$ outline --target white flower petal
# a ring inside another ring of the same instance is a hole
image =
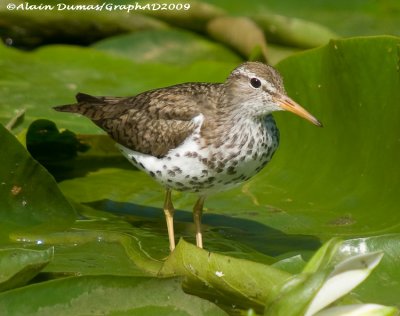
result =
[[[389,307],[375,304],[361,304],[357,305],[350,305],[340,306],[329,308],[318,313],[314,316],[385,316],[396,315],[397,309],[393,307]]]
[[[338,299],[348,293],[367,278],[373,269],[375,268],[382,258],[383,254],[384,253],[378,252],[364,254],[351,257],[344,261],[338,264],[325,282],[316,294],[310,304],[304,316],[311,316]]]

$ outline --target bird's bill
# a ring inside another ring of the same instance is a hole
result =
[[[284,95],[280,95],[276,97],[275,96],[274,101],[284,110],[289,111],[309,121],[315,125],[321,127],[322,127],[322,125],[319,121],[318,119],[317,119],[306,110],[297,103],[290,98]]]

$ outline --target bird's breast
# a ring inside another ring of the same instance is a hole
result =
[[[207,195],[234,187],[244,182],[256,174],[269,162],[278,146],[279,135],[272,117],[251,125],[236,124],[232,129],[223,129],[220,140],[216,138],[211,142],[203,139],[199,130],[195,132],[182,144],[168,153],[165,157],[159,158],[142,154],[123,148],[123,152],[131,162],[154,178],[164,186],[175,190],[193,192],[203,195]]]
[[[271,115],[258,121],[243,121],[233,125],[232,129],[225,134],[225,140],[220,147],[215,147],[210,150],[210,163],[213,170],[218,173],[224,173],[227,178],[226,182],[230,180],[235,183],[240,183],[249,179],[261,170],[271,159],[279,144],[279,132]]]

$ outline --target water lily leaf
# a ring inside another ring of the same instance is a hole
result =
[[[53,247],[43,251],[24,249],[18,249],[12,248],[10,249],[0,249],[0,292],[3,291],[25,285],[29,281],[34,277],[49,263],[53,256]]]
[[[182,291],[179,279],[159,279],[139,277],[93,276],[84,276],[59,279],[41,283],[0,294],[0,310],[1,314],[13,316],[22,315],[69,315],[73,314],[80,315],[132,315],[136,314],[145,315],[210,315],[227,315],[223,311],[213,304],[197,297],[186,294]]]
[[[188,66],[147,63],[136,63],[127,58],[92,49],[67,46],[51,46],[42,48],[30,53],[20,51],[0,45],[2,76],[2,84],[0,90],[0,95],[4,101],[0,108],[0,123],[6,124],[15,114],[16,109],[26,109],[25,119],[21,127],[26,129],[31,122],[37,119],[45,119],[56,120],[57,124],[76,133],[101,133],[100,129],[85,118],[75,115],[68,115],[54,111],[51,107],[62,104],[73,103],[75,94],[80,91],[95,95],[110,95],[129,96],[153,88],[191,81],[223,81],[237,63],[230,61],[198,61]]]
[[[377,251],[384,251],[384,256],[382,261],[371,276],[354,291],[365,302],[374,302],[386,305],[393,305],[400,307],[398,296],[400,289],[400,272],[398,268],[400,261],[400,251],[398,244],[400,241],[400,234],[395,234],[381,235],[364,238],[358,238],[346,240],[341,246],[336,257],[337,261],[352,255],[367,253]],[[379,287],[379,291],[375,290]]]
[[[281,146],[270,165],[256,177],[240,188],[211,197],[206,202],[206,213],[204,217],[204,236],[206,248],[239,257],[272,263],[271,256],[287,260],[298,253],[308,255],[319,246],[321,240],[334,236],[378,235],[399,230],[398,199],[399,170],[394,162],[399,160],[398,140],[399,130],[397,119],[400,110],[394,105],[400,101],[398,89],[399,81],[397,69],[399,39],[392,37],[377,37],[333,41],[329,46],[290,57],[278,66],[284,76],[287,93],[325,122],[325,129],[318,129],[287,113],[275,114],[281,133]],[[78,132],[99,130],[87,120],[73,115],[54,113],[50,110],[51,105],[71,102],[78,86],[88,93],[99,94],[126,95],[167,84],[168,80],[184,81],[190,77],[197,81],[223,81],[234,65],[213,62],[197,63],[178,73],[179,67],[135,63],[126,58],[118,57],[90,48],[50,47],[31,53],[23,53],[1,46],[1,52],[8,58],[2,59],[2,74],[5,79],[0,91],[4,102],[0,110],[1,119],[8,122],[17,103],[29,106],[24,127],[37,116],[53,119],[60,126]],[[110,158],[107,163],[94,165],[91,170],[88,165],[73,165],[74,171],[60,183],[63,192],[76,201],[105,212],[121,213],[141,234],[150,236],[144,249],[153,253],[159,258],[166,255],[168,244],[162,210],[163,190],[148,177],[121,160],[112,163]],[[377,269],[381,291],[374,291],[367,285],[362,296],[381,304],[394,304],[399,277],[393,269],[398,262],[389,254],[390,262]],[[176,209],[176,232],[177,236],[195,236],[190,211],[196,198],[176,192],[173,197]],[[59,231],[52,220],[44,221],[52,229]],[[12,222],[17,223],[26,217],[13,217]],[[1,231],[8,242],[7,227]],[[395,247],[391,246],[387,253],[396,253]],[[124,255],[124,250],[119,247],[118,255]],[[106,156],[96,150],[101,159]],[[58,220],[63,221],[65,217],[57,215]],[[31,82],[39,82],[34,89]],[[82,246],[81,250],[86,252],[89,248]],[[77,269],[77,263],[69,272]],[[123,273],[135,273],[124,269]]]
[[[85,45],[90,44],[100,39],[117,34],[153,29],[162,29],[167,27],[166,24],[156,19],[133,12],[126,14],[126,10],[108,10],[103,6],[103,10],[79,10],[74,1],[66,1],[62,3],[41,3],[36,1],[26,2],[17,0],[12,3],[16,6],[14,10],[10,10],[6,8],[6,3],[0,4],[0,14],[1,22],[0,35],[10,44],[16,47],[25,48],[34,48],[41,45],[52,43],[79,43]],[[113,5],[109,2],[108,6]]]
[[[398,293],[400,290],[400,276],[398,266],[400,263],[400,255],[398,246],[400,234],[388,234],[371,237],[350,239],[343,241],[339,244],[334,242],[335,238],[331,240],[318,250],[306,264],[300,256],[294,256],[279,261],[273,264],[274,267],[295,274],[302,272],[313,272],[317,271],[313,267],[317,262],[322,263],[322,265],[317,264],[316,267],[328,267],[339,263],[353,256],[364,254],[368,254],[379,251],[385,253],[379,265],[375,268],[373,273],[362,283],[351,292],[354,294],[351,298],[357,297],[359,302],[378,302],[382,304],[399,306],[398,301]],[[326,250],[328,250],[327,255],[323,255]],[[379,287],[379,291],[375,290]],[[345,298],[350,300],[350,297]]]
[[[251,16],[255,14],[279,14],[284,16],[318,23],[329,28],[339,35],[345,36],[381,35],[383,34],[400,35],[398,27],[400,3],[396,0],[378,1],[371,0],[353,1],[340,0],[328,3],[325,1],[306,1],[288,0],[284,1],[276,0],[271,0],[267,2],[262,2],[258,0],[250,0],[245,2],[238,0],[202,0],[225,10],[228,14],[237,15],[244,15]]]
[[[113,37],[100,41],[93,45],[95,48],[109,52],[113,54],[121,55],[131,59],[136,62],[141,63],[146,63],[151,62],[183,65],[187,65],[200,59],[205,60],[209,60],[231,62],[240,62],[241,58],[225,47],[195,33],[177,29],[168,29],[164,30],[159,30],[147,31]]]
[[[112,275],[142,276],[145,275],[156,275],[161,267],[161,262],[153,257],[143,248],[142,244],[145,240],[142,235],[136,236],[132,232],[128,233],[124,233],[112,230],[119,226],[120,231],[124,225],[126,230],[129,232],[129,226],[126,222],[122,225],[111,221],[97,223],[92,220],[79,222],[79,226],[70,231],[54,233],[40,234],[16,233],[11,236],[13,241],[22,243],[32,246],[36,244],[55,247],[56,253],[55,259],[50,264],[45,271],[54,274],[91,275],[107,274]],[[101,226],[103,230],[98,229]]]
[[[271,296],[277,295],[273,292],[292,275],[269,266],[241,259],[237,259],[219,254],[206,251],[188,243],[181,239],[176,248],[164,264],[160,271],[160,275],[177,275],[186,277],[184,285],[185,291],[213,300],[217,299],[220,304],[226,304],[228,308],[232,308],[232,302],[235,302],[235,308],[247,308],[251,307],[261,312],[265,302]]]
[[[306,265],[306,263],[302,255],[298,254],[293,256],[285,258],[284,258],[272,264],[272,266],[281,270],[294,274],[300,273],[304,268]]]
[[[293,116],[276,115],[281,131],[282,146],[264,175],[268,177],[268,182],[264,181],[264,177],[255,178],[250,185],[251,192],[258,198],[259,203],[273,204],[279,209],[311,217],[308,232],[322,237],[332,234],[346,236],[365,234],[374,234],[399,231],[399,212],[393,212],[399,205],[399,196],[396,189],[399,184],[399,170],[394,162],[400,159],[399,141],[396,135],[400,134],[400,127],[397,122],[400,111],[393,104],[400,100],[400,94],[395,88],[400,82],[398,74],[398,47],[400,39],[393,37],[378,37],[374,38],[359,38],[333,41],[327,46],[297,56],[289,57],[277,66],[284,76],[288,93],[323,121],[324,129],[316,130]],[[286,231],[299,232],[294,225],[290,225]],[[372,118],[370,113],[380,113]],[[308,181],[304,183],[304,175],[307,175]],[[295,152],[297,159],[292,159]],[[324,164],[319,159],[326,159]]]
[[[265,40],[263,31],[258,26],[255,22],[248,18],[242,17],[217,17],[208,22],[207,27],[207,33],[213,38],[231,47],[240,53],[240,54],[248,59],[252,56],[252,60],[257,60],[265,62],[267,59],[267,45]],[[259,50],[259,54],[254,54],[255,49]]]
[[[398,206],[398,196],[395,189],[398,185],[398,169],[393,162],[399,160],[399,154],[396,135],[399,127],[395,118],[397,109],[386,101],[400,99],[395,86],[399,83],[397,73],[397,38],[381,37],[334,41],[329,46],[290,58],[278,65],[285,78],[288,93],[326,123],[324,129],[318,129],[287,113],[276,114],[281,133],[281,146],[274,158],[264,171],[240,188],[211,197],[206,201],[205,234],[218,232],[221,237],[251,246],[264,253],[278,255],[294,249],[311,250],[317,248],[320,242],[314,236],[325,239],[333,235],[351,236],[386,232],[398,230],[399,214],[391,211]],[[122,210],[136,214],[151,214],[162,206],[163,195],[161,189],[145,175],[139,172],[109,168],[100,170],[84,178],[67,180],[60,184],[64,191],[77,201],[95,204],[110,211]],[[191,210],[195,198],[177,193],[174,197],[176,209]],[[190,212],[177,214],[177,221],[184,217],[190,223]],[[370,114],[380,108],[380,115],[371,119]],[[380,167],[383,160],[388,169],[382,172]],[[355,85],[366,85],[367,89],[355,89]],[[380,79],[375,82],[370,81],[371,74]],[[327,160],[321,165],[319,158]],[[376,85],[381,85],[375,94]],[[379,67],[375,60],[380,60]]]
[[[192,1],[184,5],[189,5],[189,10],[184,7],[180,10],[152,10],[146,11],[147,15],[155,17],[172,25],[183,28],[198,31],[204,31],[208,22],[212,19],[221,16],[225,15],[225,11],[214,5],[199,1]],[[164,2],[165,3],[169,2],[176,5],[176,3],[169,0]]]
[[[328,267],[332,264],[333,259],[337,256],[337,252],[343,241],[336,238],[332,238],[322,245],[318,250],[307,263],[301,273],[313,273]]]
[[[285,46],[292,46],[302,48],[312,48],[327,44],[331,38],[338,38],[338,35],[322,25],[312,22],[296,18],[292,18],[270,13],[265,13],[257,15],[251,17],[263,30],[268,41]]]
[[[151,178],[136,170],[125,162],[127,167],[117,166],[104,166],[96,170],[92,170],[83,177],[66,179],[60,183],[60,187],[73,199],[96,209],[124,215],[134,227],[147,227],[157,240],[160,247],[158,251],[168,250],[168,241],[165,221],[162,209],[162,199],[164,192]],[[319,246],[319,240],[298,235],[288,236],[275,229],[271,229],[259,224],[253,220],[249,220],[238,218],[212,211],[211,214],[205,214],[203,224],[206,248],[212,251],[222,251],[226,254],[241,258],[245,258],[268,264],[274,263],[276,260],[269,255],[306,248],[310,250]],[[193,196],[186,197],[176,192],[174,199],[176,205],[175,220],[176,238],[183,237],[190,242],[194,242],[195,230],[190,209],[195,197]],[[128,180],[130,185],[124,188],[121,184]],[[187,210],[181,207],[181,203],[188,203]],[[268,244],[264,241],[269,237]],[[78,181],[80,189],[76,186]],[[91,164],[89,159],[87,165]]]
[[[279,287],[266,302],[265,315],[301,315],[312,316],[348,293],[367,278],[380,262],[383,256],[383,252],[376,252],[357,254],[343,259],[336,264],[334,263],[338,256],[339,245],[338,240],[334,239],[329,241],[320,248],[309,261],[303,271],[299,274],[295,275],[279,285]]]
[[[75,219],[76,214],[74,209],[60,191],[53,177],[39,164],[34,160],[13,135],[8,132],[1,124],[0,127],[0,159],[0,216],[1,220],[0,239],[2,243],[8,240],[8,236],[10,232],[18,230],[37,230],[41,229],[50,232],[64,229],[70,226]]]
[[[75,208],[79,211],[80,219],[75,222],[70,229],[56,232],[14,232],[10,234],[10,238],[13,243],[19,243],[34,249],[43,249],[43,247],[55,247],[55,257],[44,270],[47,274],[59,276],[64,275],[105,275],[142,276],[156,276],[162,265],[162,259],[169,255],[167,240],[159,239],[159,234],[143,227],[135,227],[121,217],[104,212],[97,211],[89,207],[74,203]]]

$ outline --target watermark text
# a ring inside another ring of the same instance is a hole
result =
[[[121,11],[125,12],[142,11],[188,11],[191,7],[190,3],[141,3],[137,2],[129,4],[115,4],[108,2],[104,2],[100,4],[74,4],[58,3],[53,5],[47,4],[30,4],[29,2],[17,3],[9,2],[6,6],[7,10],[12,11]]]

